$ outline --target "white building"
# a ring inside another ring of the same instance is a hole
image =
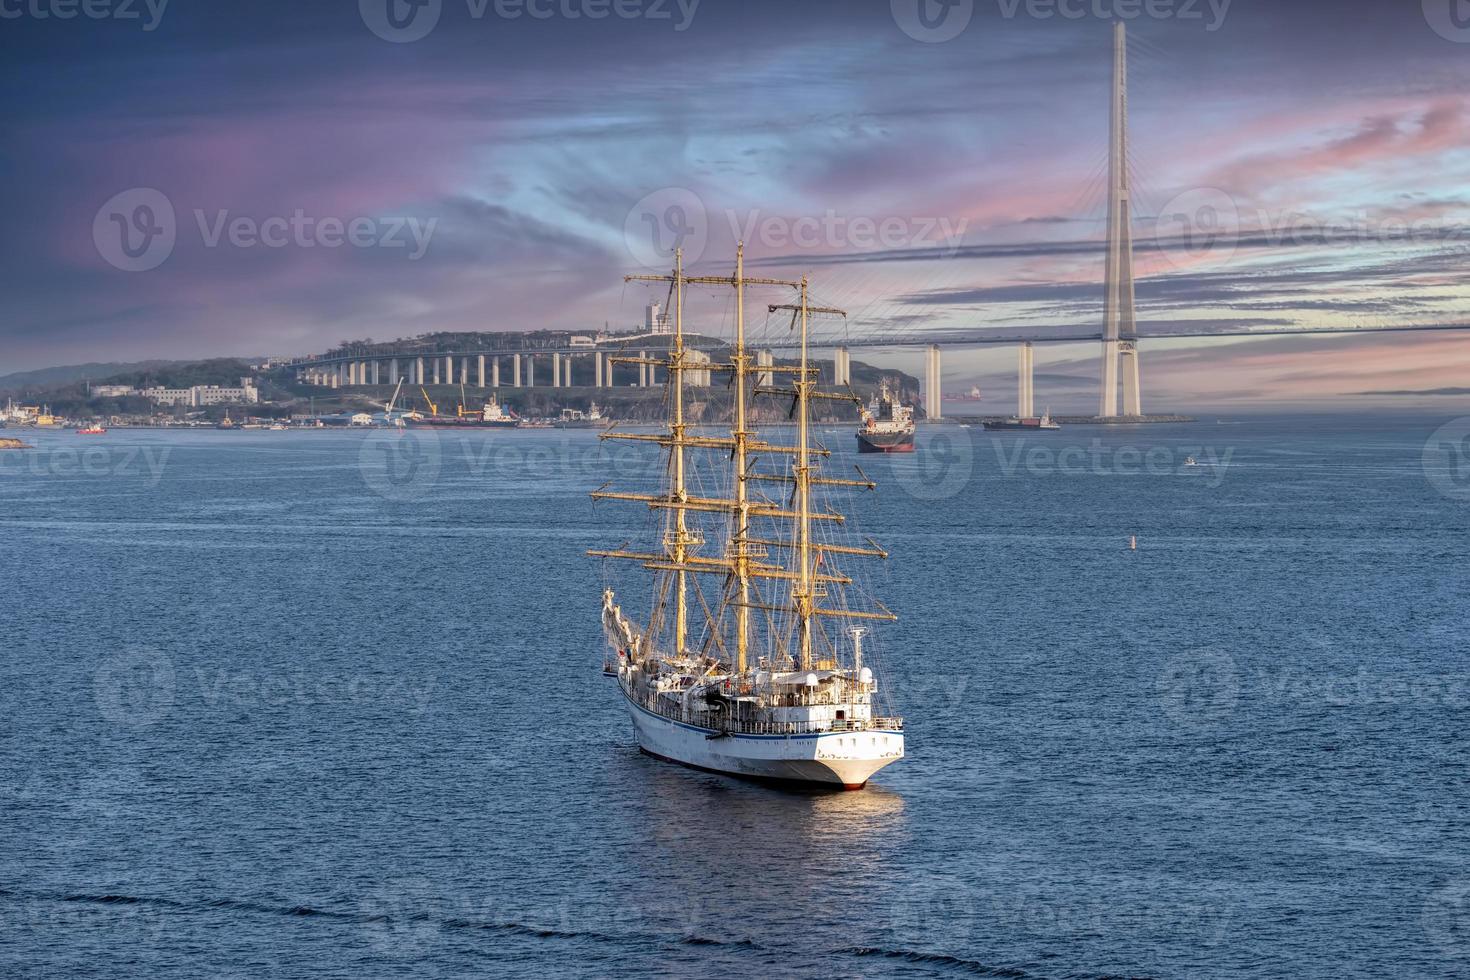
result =
[[[241,403],[252,404],[258,403],[259,399],[258,389],[247,383],[238,387],[196,386],[192,389],[195,399],[194,406]]]
[[[648,333],[659,334],[667,334],[672,332],[669,315],[661,312],[660,303],[649,303],[645,311],[645,329]]]
[[[159,405],[194,405],[194,388],[177,388],[151,387],[142,389],[140,393]]]
[[[190,407],[197,407],[224,404],[255,404],[259,402],[259,393],[248,378],[242,378],[239,387],[227,387],[211,385],[186,388],[173,388],[155,387],[142,389],[139,393],[160,405],[184,405]]]
[[[707,369],[685,369],[684,376],[684,381],[687,386],[707,388],[711,386],[711,371]],[[712,361],[710,355],[702,351],[690,349],[686,349],[684,356],[686,364],[708,364]]]
[[[121,397],[136,394],[138,389],[127,385],[105,385],[91,385],[90,392],[92,398]]]

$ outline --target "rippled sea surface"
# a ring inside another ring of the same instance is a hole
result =
[[[908,726],[908,755],[859,793],[804,795],[693,772],[639,756],[615,688],[599,674],[601,569],[582,550],[621,543],[644,527],[636,509],[587,501],[604,479],[593,432],[485,433],[405,445],[387,433],[113,431],[102,437],[26,432],[36,450],[0,456],[0,973],[9,976],[632,976],[1097,977],[1464,976],[1470,969],[1470,825],[1467,481],[1459,429],[1429,440],[1445,417],[1276,417],[1025,436],[951,427],[924,429],[916,457],[863,459],[881,491],[855,502],[859,523],[893,553],[872,584],[903,619],[880,632],[883,680]],[[850,433],[826,434],[846,467]]]

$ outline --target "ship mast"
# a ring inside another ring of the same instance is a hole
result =
[[[686,452],[684,398],[685,347],[682,321],[685,280],[682,269],[682,248],[675,250],[675,267],[672,276],[626,276],[624,281],[656,281],[672,283],[675,310],[674,337],[670,358],[666,365],[670,375],[672,411],[669,427],[671,476],[669,498],[674,505],[674,526],[672,532],[666,532],[664,546],[676,568],[674,651],[676,655],[683,653],[687,645],[688,627],[688,560],[690,548],[702,542],[701,538],[689,531],[687,521]]]
[[[814,621],[818,615],[850,615],[844,612],[816,609],[817,577],[814,572],[812,533],[811,487],[816,483],[837,486],[843,485],[873,489],[868,480],[815,479],[811,461],[814,455],[810,442],[810,405],[814,396],[843,401],[857,400],[851,396],[822,395],[813,391],[816,381],[810,366],[809,321],[813,313],[847,316],[844,310],[828,307],[812,308],[809,303],[809,277],[804,276],[799,284],[800,301],[798,305],[770,305],[769,311],[788,310],[797,315],[800,329],[800,362],[795,383],[795,411],[798,421],[798,442],[793,477],[797,501],[797,530],[795,583],[792,590],[793,608],[797,616],[800,669],[810,671],[812,664],[812,638]],[[884,554],[877,550],[833,547],[832,551],[850,554]]]
[[[748,454],[747,412],[745,383],[747,370],[746,363],[744,309],[743,241],[737,244],[735,280],[736,300],[736,328],[735,349],[732,357],[735,392],[735,409],[733,430],[734,494],[736,502],[735,528],[729,543],[734,564],[739,594],[737,610],[737,673],[744,674],[747,669],[750,609],[750,558],[748,546],[750,509],[747,484]]]
[[[728,553],[736,585],[736,673],[747,671],[750,627],[752,561],[750,526],[752,508],[748,493],[750,440],[746,383],[749,373],[745,334],[744,287],[750,285],[799,286],[793,281],[744,277],[743,241],[737,245],[735,275],[731,277],[691,277],[685,282],[716,285],[732,285],[736,292],[736,330],[731,362],[735,395],[733,426],[731,430],[733,477],[733,525],[728,544]]]
[[[809,359],[808,304],[808,276],[803,276],[800,289],[801,371],[796,382],[798,426],[798,455],[794,473],[800,513],[798,533],[799,577],[795,600],[798,615],[800,666],[803,671],[811,669],[811,638],[815,599],[812,580],[810,504],[811,470],[809,450],[809,393],[812,382],[807,372]]]
[[[674,289],[675,295],[675,324],[674,347],[672,355],[673,417],[671,433],[675,441],[673,449],[673,496],[681,503],[687,503],[684,408],[684,344],[682,320],[684,295],[681,247],[675,251]],[[687,641],[687,569],[681,567],[676,572],[676,607],[675,652],[682,655]],[[696,543],[687,529],[686,508],[680,507],[675,510],[675,528],[673,554],[674,562],[681,566],[685,564],[689,545]]]
[[[846,315],[842,310],[809,306],[809,282],[744,276],[743,243],[738,245],[734,276],[684,276],[679,251],[672,276],[626,276],[626,280],[673,282],[676,327],[669,358],[611,357],[609,362],[667,367],[670,376],[671,420],[662,434],[607,432],[600,439],[651,443],[670,448],[668,488],[659,494],[612,491],[605,485],[591,493],[592,499],[642,502],[654,509],[675,511],[658,554],[620,549],[591,549],[589,556],[637,561],[650,571],[675,573],[676,602],[673,655],[682,656],[688,639],[687,572],[725,576],[729,590],[726,604],[736,608],[736,634],[733,651],[724,644],[717,627],[710,635],[736,675],[749,671],[750,609],[797,614],[800,637],[800,663],[811,668],[815,620],[820,616],[892,620],[892,613],[817,608],[824,584],[850,585],[853,579],[836,571],[818,573],[815,559],[823,553],[886,558],[881,548],[813,544],[811,529],[814,521],[841,523],[845,517],[827,508],[813,510],[812,486],[849,486],[872,490],[871,481],[815,477],[812,458],[830,456],[830,450],[812,446],[809,419],[812,398],[854,401],[854,396],[816,393],[809,347],[809,317],[816,313]],[[800,305],[771,305],[768,311],[785,310],[798,314],[802,333],[800,366],[762,365],[759,373],[798,375],[794,389],[755,387],[752,393],[795,396],[798,419],[798,446],[774,445],[759,437],[749,424],[750,371],[744,319],[744,288],[748,285],[788,287],[799,291]],[[727,286],[736,289],[736,336],[729,363],[688,364],[682,321],[684,291],[689,284]],[[730,371],[735,391],[730,436],[689,435],[685,417],[683,372],[687,369]],[[730,497],[690,496],[687,487],[687,449],[729,450],[734,482]],[[687,525],[687,511],[726,515],[731,523],[724,556],[712,557],[692,553],[705,539]],[[797,500],[791,509],[750,495],[749,481],[794,482]],[[752,537],[751,518],[796,521],[796,541]],[[751,471],[751,457],[775,453],[796,456],[795,472],[788,477]],[[790,582],[792,605],[774,605],[754,599],[753,579]],[[763,561],[766,547],[795,548],[795,569]],[[712,627],[718,625],[706,606]]]

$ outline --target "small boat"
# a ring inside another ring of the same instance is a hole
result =
[[[1182,465],[1192,467],[1200,465],[1193,456],[1187,456]]]
[[[75,432],[80,435],[99,435],[106,434],[107,429],[99,424],[91,424],[86,426],[80,427]]]

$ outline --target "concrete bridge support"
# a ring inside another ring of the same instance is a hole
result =
[[[846,386],[851,384],[850,354],[847,348],[838,347],[834,352],[834,386]]]
[[[1035,418],[1033,381],[1034,377],[1034,350],[1032,344],[1024,343],[1019,347],[1018,403],[1017,413],[1019,418]]]
[[[774,363],[774,357],[773,352],[766,350],[759,350],[756,355],[756,367],[771,367]],[[757,385],[770,388],[773,384],[774,373],[770,371],[765,371],[757,374]]]
[[[513,387],[518,388],[522,387],[522,359],[520,354],[516,354],[512,356],[513,376]]]
[[[478,387],[482,389],[486,388],[486,358],[484,354],[478,355],[477,362],[478,371],[477,376]]]
[[[556,388],[561,386],[562,369],[561,365],[562,359],[559,353],[553,351],[551,365],[552,387]]]
[[[942,416],[942,370],[940,348],[936,345],[930,345],[926,353],[926,379],[924,395],[924,405],[927,418],[931,420],[939,420]]]
[[[1135,342],[1122,342],[1119,347],[1120,369],[1122,380],[1123,414],[1127,416],[1142,416],[1139,351]]]

